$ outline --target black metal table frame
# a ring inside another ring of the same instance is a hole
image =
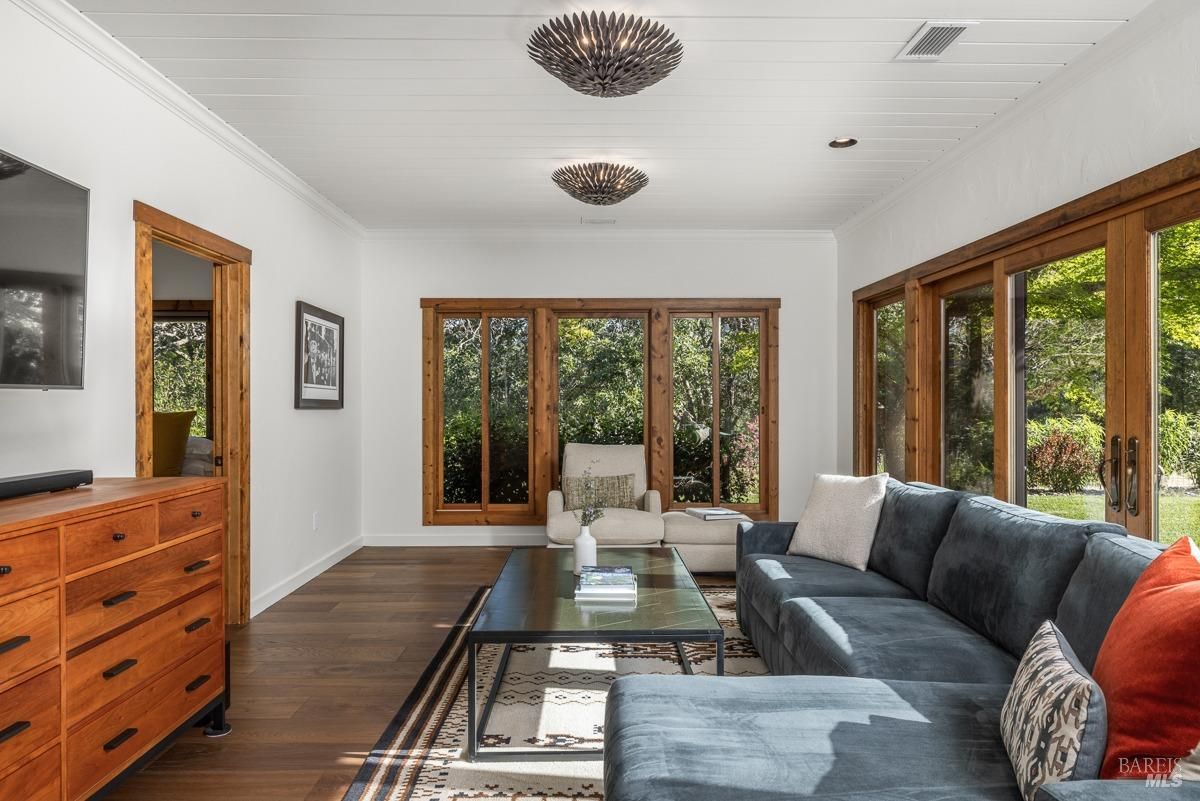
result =
[[[564,632],[498,634],[469,632],[467,645],[468,657],[468,761],[558,761],[603,759],[603,749],[558,750],[554,749],[528,750],[484,750],[481,742],[508,664],[513,644],[613,643],[662,643],[675,645],[685,674],[692,675],[693,671],[684,648],[686,643],[708,642],[716,644],[716,675],[724,676],[724,630],[714,632],[684,631],[679,632],[637,633]],[[503,650],[482,709],[477,714],[477,652],[484,645],[503,645]]]

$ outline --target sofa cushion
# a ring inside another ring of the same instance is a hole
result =
[[[1200,643],[1195,624],[1200,615],[1200,547],[1186,537],[1175,542],[1143,571],[1114,620],[1097,657],[1094,673],[1108,700],[1108,744],[1101,776],[1112,780],[1156,776],[1174,769],[1176,759],[1192,762],[1192,771],[1200,751],[1200,688],[1195,671],[1200,662]]]
[[[928,600],[1019,657],[1040,623],[1053,617],[1082,555],[1090,532],[1102,529],[1121,531],[1118,526],[1061,519],[985,497],[968,497],[959,502],[946,536],[934,559],[927,595]]]
[[[902,584],[920,598],[925,598],[934,557],[948,529],[951,519],[963,493],[929,485],[902,483],[893,479],[888,484],[868,564],[869,568]]]
[[[1002,735],[1024,798],[1033,801],[1040,786],[1064,781],[1097,779],[1104,755],[1107,733],[1105,700],[1100,687],[1080,663],[1065,638],[1052,622],[1046,621],[1036,632],[1020,662],[1001,714]]]
[[[742,558],[737,570],[737,591],[762,617],[772,630],[778,627],[780,605],[789,599],[810,596],[877,596],[901,598],[911,598],[913,594],[900,585],[877,573],[858,570],[811,557],[767,554],[750,554]]]
[[[620,544],[633,545],[660,544],[663,534],[663,525],[661,516],[634,509],[605,509],[605,516],[590,526],[590,531],[600,545]],[[573,511],[548,515],[546,529],[547,535],[553,543],[572,545],[581,527]]]
[[[567,443],[563,450],[561,476],[581,476],[586,474],[608,476],[633,474],[634,503],[639,508],[644,508],[644,496],[648,488],[647,479],[645,450],[643,445],[603,445],[576,443]]]
[[[818,474],[814,479],[809,497],[788,550],[789,554],[816,557],[862,570],[866,569],[887,486],[888,476],[884,474],[862,477]]]
[[[1200,801],[1200,782],[1185,782],[1177,786],[1152,784],[1142,780],[1103,780],[1075,781],[1044,785],[1040,788],[1036,797],[1037,801]]]
[[[901,682],[810,676],[728,678],[642,675],[619,678],[612,686],[606,708],[604,777],[606,801],[792,801],[811,798],[844,801],[1018,800],[1015,782],[1000,736],[999,717],[1007,686]]]
[[[946,613],[916,599],[812,597],[787,600],[779,615],[778,636],[805,673],[899,680],[993,683],[1010,683],[1018,661],[1001,648]]]
[[[1137,579],[1154,558],[1162,551],[1162,547],[1143,539],[1122,534],[1101,532],[1089,537],[1082,560],[1073,575],[1058,608],[1055,621],[1084,667],[1090,671],[1113,619],[1121,607]]]
[[[570,511],[581,510],[587,507],[635,509],[633,488],[635,476],[631,473],[623,475],[586,475],[580,476],[562,475],[561,482],[565,510]]]

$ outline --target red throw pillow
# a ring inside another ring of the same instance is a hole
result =
[[[1097,657],[1093,674],[1104,693],[1107,705],[1108,741],[1100,777],[1108,779],[1171,775],[1177,761],[1194,751],[1200,741],[1200,681],[1196,680],[1200,657],[1200,554],[1189,538],[1182,538],[1154,560],[1139,577],[1111,625]]]

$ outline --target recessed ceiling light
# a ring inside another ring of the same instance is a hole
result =
[[[828,143],[828,147],[836,149],[840,149],[852,147],[858,144],[858,140],[851,137],[840,137],[832,140]]]

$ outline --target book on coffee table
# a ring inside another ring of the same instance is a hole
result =
[[[583,566],[581,570],[575,592],[576,599],[635,599],[637,594],[637,582],[632,566]]]
[[[686,513],[692,516],[705,521],[735,519],[744,516],[741,512],[734,510],[721,507],[706,508],[692,507],[685,509]]]

